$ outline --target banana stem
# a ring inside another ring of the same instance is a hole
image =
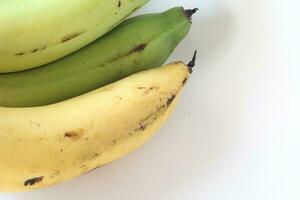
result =
[[[190,9],[184,10],[184,13],[187,18],[191,21],[192,19],[193,14],[194,14],[200,9],[196,8],[193,8],[195,9]]]
[[[189,67],[190,71],[191,74],[193,71],[193,67],[194,67],[196,63],[197,53],[197,49],[194,53],[192,60],[186,65]]]

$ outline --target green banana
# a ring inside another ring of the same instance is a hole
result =
[[[0,0],[0,68],[0,73],[21,71],[43,65],[63,57],[87,45],[107,32],[122,21],[126,17],[134,11],[150,0],[51,0]]]
[[[190,17],[196,10],[185,10],[181,7],[176,7],[162,13],[154,14],[149,14],[131,18],[127,20],[98,40],[78,51],[66,57],[42,67],[20,72],[0,75],[0,106],[7,107],[30,107],[46,105],[59,102],[88,92],[137,72],[148,69],[161,66],[167,59],[181,40],[186,36],[190,29],[191,25]]]

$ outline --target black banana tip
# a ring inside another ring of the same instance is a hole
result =
[[[196,8],[193,8],[195,9],[190,9],[184,10],[184,13],[187,18],[191,21],[192,19],[193,14],[194,14],[200,9]]]
[[[186,65],[189,67],[190,73],[194,72],[193,71],[193,69],[196,63],[197,53],[197,49],[194,53],[192,60]]]

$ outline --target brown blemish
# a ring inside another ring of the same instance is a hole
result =
[[[48,47],[47,46],[43,46],[43,47],[38,49],[38,48],[32,50],[32,54],[33,53],[44,50]]]
[[[117,143],[115,139],[114,138],[113,142],[115,145]]]
[[[153,90],[153,89],[157,90],[161,87],[157,86],[153,86],[149,88],[149,90]]]
[[[121,6],[121,0],[119,0],[118,4],[118,8],[122,7]]]
[[[174,100],[176,96],[177,95],[172,95],[172,96],[168,98],[167,102],[167,106],[169,106]]]
[[[150,87],[146,90],[145,90],[143,94],[146,95],[152,91],[154,90],[157,91],[161,88],[158,86],[153,86],[151,87]]]
[[[126,56],[131,55],[131,54],[140,52],[144,50],[147,46],[147,44],[143,43],[145,44],[141,44],[135,47],[130,51],[126,54],[124,55]]]
[[[44,46],[41,48],[36,48],[31,51],[31,53],[36,53],[36,52],[45,50],[47,47],[48,46]]]
[[[167,100],[161,105],[156,107],[155,111],[152,111],[154,112],[148,114],[144,119],[140,121],[137,128],[133,130],[136,132],[140,132],[144,131],[150,126],[167,111],[168,107],[169,107],[176,97],[176,95],[171,94]],[[129,135],[132,135],[130,132]]]
[[[139,129],[142,131],[143,131],[147,128],[147,124],[142,124]]]
[[[71,140],[75,141],[79,139],[83,136],[84,130],[85,129],[79,129],[75,131],[72,131],[65,133],[64,137],[67,138],[71,139]]]
[[[160,88],[160,86],[152,86],[148,88],[146,87],[139,87],[136,89],[143,90],[144,90],[143,95],[146,95],[153,90],[158,91]]]
[[[36,48],[34,49],[30,52],[35,53],[39,50]]]
[[[184,85],[185,85],[188,79],[189,78],[185,78],[182,83]]]
[[[138,45],[131,50],[126,53],[119,55],[118,57],[114,58],[107,63],[112,63],[126,57],[132,55],[130,54],[138,53],[144,50],[147,46],[147,44],[145,43],[143,44]],[[122,71],[117,72],[120,74],[122,74]],[[98,66],[101,67],[105,65],[103,65]]]
[[[43,180],[43,176],[39,177],[38,177],[26,180],[24,183],[24,186],[31,186],[42,181]]]
[[[144,122],[140,122],[139,127],[134,130],[136,132],[145,131],[148,126],[149,125],[154,121],[148,122],[142,121]],[[132,134],[129,135],[132,136]]]
[[[25,52],[20,52],[15,54],[16,56],[20,56],[25,55]]]
[[[64,43],[73,39],[79,36],[84,33],[84,31],[82,32],[73,33],[64,37],[63,37],[61,42]]]

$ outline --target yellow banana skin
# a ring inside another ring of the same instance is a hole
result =
[[[182,63],[178,62],[158,68],[138,73],[94,91],[72,99],[48,106],[29,108],[0,108],[0,191],[10,192],[31,190],[45,187],[66,181],[117,159],[136,149],[152,137],[172,113],[183,87],[190,75],[190,68]]]
[[[0,34],[0,73],[21,71],[43,65],[63,57],[73,52],[90,43],[108,31],[116,25],[132,12],[143,5],[150,0],[72,0],[72,2],[65,0],[49,0],[45,1],[37,0],[2,0],[0,3]]]

